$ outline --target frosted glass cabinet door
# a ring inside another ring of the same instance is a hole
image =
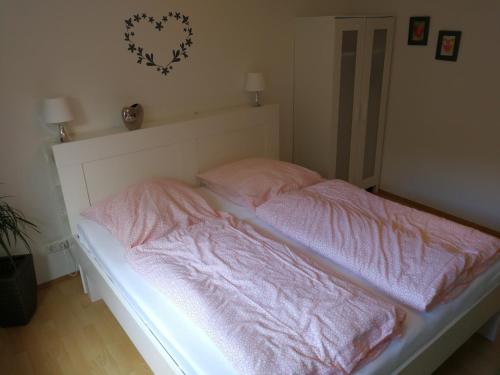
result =
[[[356,136],[353,132],[353,124],[358,121],[359,113],[359,107],[361,76],[363,61],[362,53],[363,49],[364,28],[365,24],[364,19],[354,18],[350,19],[341,19],[336,21],[335,33],[336,37],[335,43],[336,47],[335,55],[337,68],[335,72],[336,77],[334,87],[334,101],[337,105],[333,112],[334,129],[336,129],[336,139],[334,143],[336,151],[335,156],[334,170],[329,177],[333,177],[348,180],[350,179],[350,164],[353,147],[353,140]]]
[[[381,159],[386,110],[387,94],[392,44],[393,18],[368,18],[366,22],[365,53],[365,63],[363,75],[363,91],[361,108],[360,135],[360,145],[362,149],[362,157],[356,171],[355,181],[362,187],[366,188],[378,185],[379,181]]]

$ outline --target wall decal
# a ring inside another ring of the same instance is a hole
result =
[[[137,64],[145,63],[145,65],[154,68],[163,75],[169,74],[173,69],[173,64],[189,57],[188,50],[193,44],[193,31],[189,21],[189,17],[179,12],[169,12],[168,15],[157,19],[144,13],[140,14],[136,14],[125,20],[126,30],[124,34],[124,39],[128,46],[128,50],[137,57]],[[134,27],[142,22],[149,24],[160,32],[166,29],[167,24],[173,22],[178,22],[183,26],[183,30],[186,36],[184,40],[180,42],[179,47],[172,50],[172,58],[168,63],[164,64],[156,61],[153,52],[144,51],[144,48],[134,41],[135,34]]]

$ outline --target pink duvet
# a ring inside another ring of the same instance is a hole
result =
[[[153,283],[191,319],[207,333],[229,360],[237,372],[243,374],[347,374],[378,353],[397,334],[404,315],[397,307],[367,295],[362,289],[352,285],[285,246],[260,235],[249,226],[231,219],[215,219],[199,223],[133,249],[128,254],[129,261],[136,270]]]
[[[457,295],[479,272],[499,258],[500,250],[500,240],[473,229],[381,198],[340,180],[331,180],[279,196],[258,207],[257,216],[294,239],[298,240],[328,258],[363,277],[385,292],[402,302],[416,309],[426,310]]]

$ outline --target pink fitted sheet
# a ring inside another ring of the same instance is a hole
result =
[[[468,227],[381,198],[340,180],[333,180],[319,183],[304,189],[281,195],[256,208],[258,217],[287,235],[364,278],[381,290],[405,304],[419,310],[428,310],[438,303],[447,301],[462,291],[476,275],[498,259],[500,252],[500,240]]]
[[[231,218],[209,220],[132,249],[128,254],[128,260],[134,269],[155,285],[189,317],[207,333],[240,374],[290,374],[295,373],[348,374],[381,351],[399,331],[404,315],[401,309],[367,294],[364,290],[349,283],[312,259],[258,233],[250,226]]]

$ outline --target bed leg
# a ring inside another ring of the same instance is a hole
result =
[[[479,329],[478,333],[485,338],[492,342],[494,342],[496,339],[499,327],[500,327],[500,312],[499,312],[494,315]]]
[[[88,294],[88,287],[87,282],[86,275],[80,265],[78,265],[79,272],[83,289],[84,293],[87,294]]]
[[[95,302],[101,299],[101,297],[96,289],[93,285],[92,280],[87,277],[87,275],[81,266],[79,266],[80,275],[83,289],[84,293],[88,296],[91,301],[91,302]]]

